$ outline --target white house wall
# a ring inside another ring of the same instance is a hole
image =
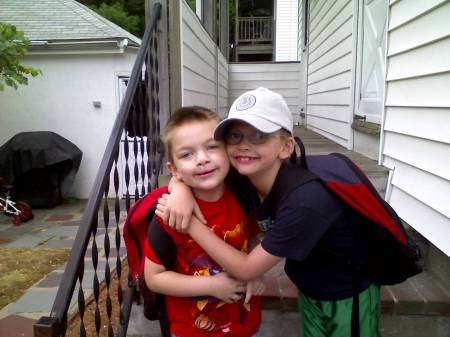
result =
[[[304,11],[303,7],[304,5],[303,0],[298,0],[298,9],[297,7],[298,13],[298,19],[297,40],[297,60],[300,61],[302,60],[303,43],[304,27],[304,19],[303,15]]]
[[[197,16],[189,7],[186,2],[182,1],[182,70],[183,106],[196,105],[204,106],[217,111],[223,115],[226,114],[228,97],[227,98],[228,84],[228,68],[226,60],[200,22]]]
[[[0,144],[4,143],[17,133],[27,131],[53,131],[72,142],[82,150],[83,156],[80,168],[77,174],[71,193],[80,198],[87,198],[89,194],[101,161],[111,129],[118,111],[117,92],[117,74],[130,74],[136,54],[135,50],[133,52],[124,54],[80,55],[42,55],[28,56],[22,61],[26,64],[41,69],[43,74],[35,78],[30,79],[28,86],[21,86],[17,91],[7,88],[0,96],[1,103],[0,116]],[[93,101],[101,101],[101,108],[93,107]]]
[[[290,109],[294,116],[294,122],[299,121],[299,116],[301,103],[299,94],[301,82],[301,70],[299,62],[291,62],[287,63],[259,63],[253,64],[249,63],[233,64],[229,64],[229,100],[230,104],[241,94],[246,91],[262,86],[272,90],[282,95],[285,99]]]
[[[354,16],[355,4],[353,0],[339,0],[335,1],[319,0],[311,0],[309,11],[309,29],[307,69],[307,116],[306,121],[307,127],[344,146],[350,148],[352,144],[350,122],[353,117],[353,96],[354,58]]]
[[[382,141],[382,157],[383,165],[394,169],[388,200],[401,217],[446,254],[450,256],[450,170],[450,24],[450,3],[446,1],[431,0],[427,1],[404,0],[391,2],[388,36],[388,55],[385,111]]]
[[[298,0],[276,0],[276,34],[275,57],[276,61],[294,61],[298,60],[298,50],[297,45],[298,39],[298,35],[297,31],[298,27]]]

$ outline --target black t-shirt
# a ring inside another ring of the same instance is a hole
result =
[[[305,295],[321,300],[337,300],[352,297],[355,290],[355,281],[360,291],[368,287],[369,282],[361,276],[356,276],[355,263],[367,264],[367,254],[362,241],[358,232],[358,222],[363,220],[339,201],[317,181],[311,181],[294,189],[281,203],[277,210],[271,226],[271,230],[267,232],[262,242],[262,246],[269,254],[286,258],[285,270],[287,275]],[[258,221],[266,217],[265,210],[261,208],[257,210]]]

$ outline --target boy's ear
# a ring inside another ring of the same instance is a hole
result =
[[[279,159],[284,160],[289,158],[295,149],[295,141],[293,137],[289,137],[285,140],[279,155]]]
[[[172,176],[177,176],[177,170],[175,166],[172,162],[168,161],[166,164],[166,167],[169,172]]]

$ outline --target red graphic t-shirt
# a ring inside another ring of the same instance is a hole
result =
[[[237,303],[227,304],[213,297],[201,297],[195,298],[166,296],[166,301],[171,333],[181,337],[195,337],[212,336],[249,337],[254,335],[259,328],[261,317],[261,306],[259,297],[252,297],[250,304],[244,304],[243,299]],[[236,199],[230,191],[226,189],[222,198],[214,202],[208,202],[196,199],[207,221],[208,225],[215,234],[237,249],[247,253],[247,248],[249,236],[249,230],[246,216]],[[181,274],[202,276],[206,275],[211,276],[221,272],[222,268],[210,258],[200,246],[188,235],[176,232],[163,223],[163,228],[171,235],[176,247],[176,256],[175,271]],[[147,240],[145,250],[146,256],[155,263],[160,264]]]

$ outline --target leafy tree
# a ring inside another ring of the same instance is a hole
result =
[[[190,8],[195,12],[196,10],[196,0],[188,0],[186,1]]]
[[[144,0],[78,0],[102,16],[118,25],[124,29],[137,36],[142,38],[145,28],[145,11]]]
[[[30,42],[24,35],[23,32],[17,30],[16,27],[10,24],[0,23],[0,91],[4,90],[5,85],[12,87],[16,90],[19,85],[28,85],[28,80],[27,76],[30,75],[34,77],[41,73],[41,71],[30,66],[26,66],[19,63],[19,57],[25,54],[26,49]]]
[[[140,28],[140,18],[135,15],[131,15],[126,11],[121,3],[117,2],[117,3],[109,5],[105,3],[101,3],[99,7],[97,7],[94,5],[88,6],[102,16],[113,22],[131,33],[138,36],[142,35]]]

